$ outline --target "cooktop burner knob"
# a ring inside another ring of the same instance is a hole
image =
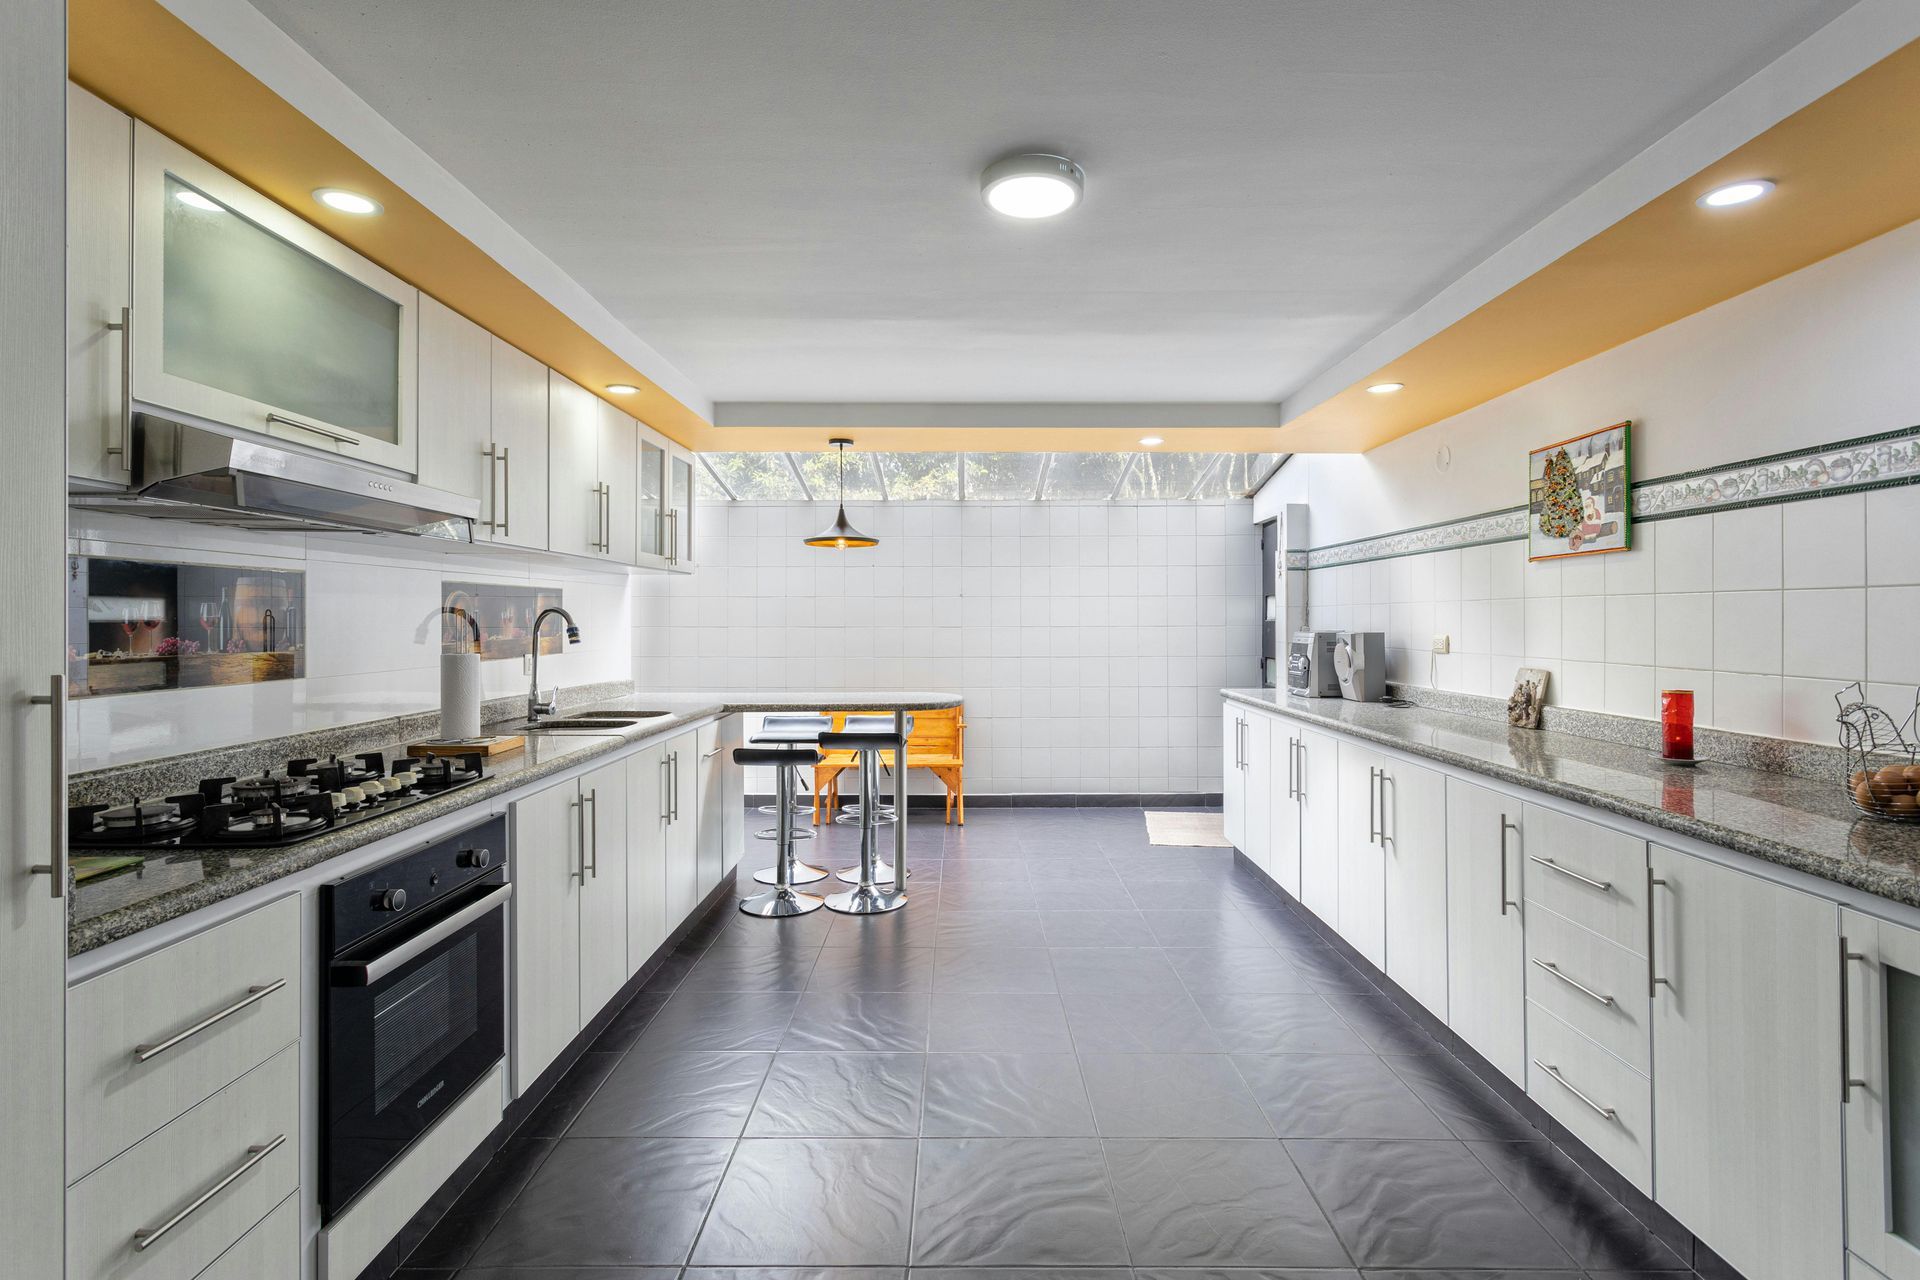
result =
[[[358,786],[350,786],[344,788],[338,793],[347,805],[357,805],[363,801],[365,797],[364,793]]]
[[[330,809],[336,811],[347,807],[350,802],[345,794],[339,791],[334,791],[327,794],[327,802]]]
[[[408,896],[403,888],[392,888],[376,893],[373,905],[376,910],[391,912],[398,912],[405,908]]]
[[[480,848],[461,851],[457,860],[460,866],[477,869],[484,869],[490,866],[492,859],[491,850],[486,848]]]

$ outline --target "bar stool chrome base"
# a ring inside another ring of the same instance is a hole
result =
[[[889,861],[880,861],[876,860],[871,878],[875,884],[891,884],[896,882],[895,866]],[[834,872],[837,879],[846,884],[857,885],[861,882],[860,867],[854,866]],[[907,878],[911,879],[913,872],[910,867]]]
[[[742,900],[738,907],[743,913],[760,918],[786,918],[808,914],[827,904],[825,899],[817,895],[797,893],[787,886],[778,886],[766,892]]]
[[[907,906],[908,894],[902,889],[878,884],[857,887],[827,896],[824,901],[828,909],[842,914],[859,915],[884,914]]]
[[[789,862],[788,883],[793,885],[810,884],[826,879],[830,873],[823,869],[796,861]],[[778,884],[778,868],[768,867],[753,872],[753,878],[757,883],[771,885]]]

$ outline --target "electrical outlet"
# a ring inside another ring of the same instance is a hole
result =
[[[1435,654],[1450,654],[1450,636],[1445,634],[1437,634],[1433,638],[1431,651]]]

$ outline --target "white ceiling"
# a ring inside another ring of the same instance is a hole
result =
[[[718,401],[1273,401],[1390,324],[1514,236],[1849,6],[1852,0],[1053,0],[550,0],[254,0],[264,13]],[[978,170],[1001,153],[1060,149],[1087,169],[1085,205],[1056,223],[1016,224],[988,214],[978,198]]]

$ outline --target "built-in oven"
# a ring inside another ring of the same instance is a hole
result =
[[[506,821],[496,818],[374,868],[323,886],[321,909],[323,956],[320,1194],[323,1221],[338,1215],[503,1057],[505,1037],[505,909],[513,889],[505,878]]]

